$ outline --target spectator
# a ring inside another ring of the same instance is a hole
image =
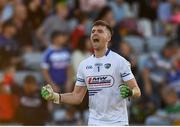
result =
[[[22,51],[26,51],[26,48],[31,48],[31,51],[33,47],[32,46],[32,27],[27,20],[27,11],[26,7],[22,4],[21,3],[16,5],[15,5],[14,9],[14,13],[12,18],[8,20],[12,22],[16,25],[17,31],[17,32],[15,36],[15,40],[16,39],[18,44],[20,48],[22,48],[21,52]]]
[[[169,87],[165,86],[167,87],[162,88],[162,93],[161,91],[162,98],[165,103],[165,107],[161,109],[158,109],[154,115],[150,116],[146,119],[146,125],[178,125],[178,124],[180,121],[180,105],[179,100],[177,96],[177,94],[175,90],[173,88]]]
[[[96,19],[94,20],[103,20],[107,22],[111,25],[112,29],[116,24],[116,20],[114,18],[113,12],[111,8],[112,7],[106,6],[102,8],[99,13]]]
[[[0,80],[0,101],[1,99],[0,108],[0,123],[8,124],[9,123],[13,123],[14,121],[14,117],[16,109],[18,104],[18,100],[17,96],[14,95],[13,88],[17,87],[16,86],[14,79],[15,72],[15,68],[12,66],[7,66],[5,70],[4,71],[3,78],[1,82]]]
[[[13,122],[14,115],[16,108],[15,104],[16,105],[12,94],[9,94],[9,90],[8,92],[7,90],[4,86],[2,82],[0,82],[0,101],[1,99],[0,108],[0,121],[1,125],[4,124],[6,125],[10,123],[14,123]]]
[[[111,41],[110,46],[112,50],[117,52],[118,49],[117,48],[119,44],[120,39],[119,30],[117,27],[116,20],[114,18],[113,12],[111,8],[112,7],[106,6],[102,8],[95,20],[104,20],[108,22],[110,24],[114,31],[114,33],[113,33]]]
[[[64,3],[58,3],[56,6],[56,13],[46,18],[44,22],[40,28],[38,29],[37,34],[37,35],[39,39],[43,44],[43,46],[48,47],[50,39],[50,35],[51,35],[53,31],[59,30],[61,31],[70,33],[71,31],[69,23],[66,19],[68,15],[68,9],[66,4]]]
[[[155,106],[160,106],[159,93],[160,87],[163,83],[165,79],[165,77],[168,71],[170,70],[171,66],[171,61],[173,57],[177,52],[178,50],[177,43],[171,40],[165,46],[160,54],[155,54],[153,53],[145,62],[145,67],[142,74],[143,79],[144,83],[144,88],[146,95],[157,105]]]
[[[158,7],[158,18],[161,22],[165,22],[169,21],[172,14],[171,9],[172,11],[172,7],[171,4],[167,1],[169,0],[165,0],[161,2],[160,3]]]
[[[180,99],[180,65],[179,67],[180,59],[180,51],[179,54],[178,52],[176,56],[175,56],[173,61],[172,62],[172,67],[170,71],[168,71],[166,79],[167,79],[167,83],[169,86],[170,87],[174,89],[177,93]]]
[[[4,23],[3,23],[2,27],[2,31],[0,35],[0,47],[4,48],[8,51],[15,51],[17,50],[17,46],[16,41],[14,38],[14,36],[16,33],[16,28],[15,24],[14,24],[11,22],[6,22]]]
[[[1,68],[5,65],[6,65],[13,62],[13,60],[18,59],[18,48],[15,38],[14,40],[14,36],[16,33],[16,29],[15,24],[14,24],[11,22],[5,22],[4,24],[3,22],[2,29],[2,33],[0,35],[0,54]],[[3,60],[7,59],[6,60],[6,61]],[[16,64],[18,63],[13,63]]]
[[[74,52],[72,54],[72,62],[71,60],[72,64],[74,73],[76,74],[78,67],[81,61],[88,57],[88,55],[89,57],[91,53],[90,52],[91,47],[90,42],[90,40],[88,36],[82,36],[79,41],[77,47],[76,51],[75,49]]]
[[[172,88],[168,87],[166,87],[162,89],[162,97],[165,103],[166,104],[164,109],[165,111],[168,115],[169,120],[171,121],[172,125],[177,125],[175,124],[180,122],[180,102],[177,95],[176,91]]]
[[[77,49],[78,43],[81,37],[88,33],[87,29],[88,31],[88,26],[90,23],[87,18],[86,14],[80,11],[77,11],[76,14],[79,24],[77,25],[72,33],[71,42],[72,42],[71,46],[73,50]]]
[[[44,12],[42,7],[41,9],[41,0],[32,0],[32,2],[31,0],[27,6],[27,10],[28,16],[27,18],[28,22],[32,24],[33,30],[37,30],[35,29],[39,28],[43,21],[45,17],[45,13]]]
[[[139,3],[138,10],[139,14],[138,14],[140,18],[146,18],[152,20],[150,21],[155,21],[157,18],[157,14],[158,0],[147,1],[145,0],[139,0],[138,3]]]
[[[131,66],[133,74],[136,76],[138,75],[137,70],[138,72],[137,67],[137,65],[136,56],[133,55],[133,51],[131,46],[125,41],[121,41],[123,42],[120,42],[119,46],[119,50],[118,53],[131,63]]]
[[[52,44],[44,53],[44,57],[42,65],[43,73],[44,76],[47,83],[52,84],[53,84],[53,89],[54,87],[56,91],[60,91],[62,92],[66,90],[70,90],[71,85],[72,81],[72,70],[70,64],[70,54],[68,50],[64,46],[67,41],[68,37],[69,36],[65,33],[57,31],[54,31],[51,36],[51,40]]]
[[[24,80],[24,82],[22,90],[19,94],[20,102],[20,103],[17,110],[15,119],[16,119],[17,122],[22,125],[37,125],[44,125],[48,120],[50,116],[50,115],[47,108],[47,102],[41,98],[40,93],[39,91],[37,82],[35,77],[31,75],[27,75]]]

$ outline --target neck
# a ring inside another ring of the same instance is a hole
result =
[[[62,46],[57,44],[53,44],[52,46],[57,49],[63,48],[62,47]]]
[[[99,58],[104,56],[106,52],[108,49],[106,46],[105,48],[104,48],[100,50],[94,50],[95,57]]]

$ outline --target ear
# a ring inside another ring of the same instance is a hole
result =
[[[111,35],[109,31],[107,35],[108,39],[108,42],[112,41],[111,40]]]

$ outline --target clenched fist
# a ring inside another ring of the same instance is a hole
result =
[[[59,104],[60,100],[59,99],[59,94],[53,91],[53,89],[52,89],[51,85],[47,84],[47,85],[42,87],[41,91],[41,95],[45,100],[49,101],[53,101],[54,103]]]

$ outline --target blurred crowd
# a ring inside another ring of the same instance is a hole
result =
[[[87,125],[88,115],[88,92],[82,104],[78,106],[72,106],[63,104],[59,105],[53,104],[42,99],[39,92],[42,85],[49,83],[53,85],[54,91],[63,93],[72,91],[75,83],[77,69],[80,62],[84,59],[93,54],[89,38],[93,21],[101,19],[106,21],[110,24],[114,31],[109,47],[112,50],[118,53],[127,59],[131,64],[132,70],[137,80],[142,92],[142,98],[128,101],[129,117],[130,125],[180,125],[180,0],[1,0],[0,3],[0,125]]]

